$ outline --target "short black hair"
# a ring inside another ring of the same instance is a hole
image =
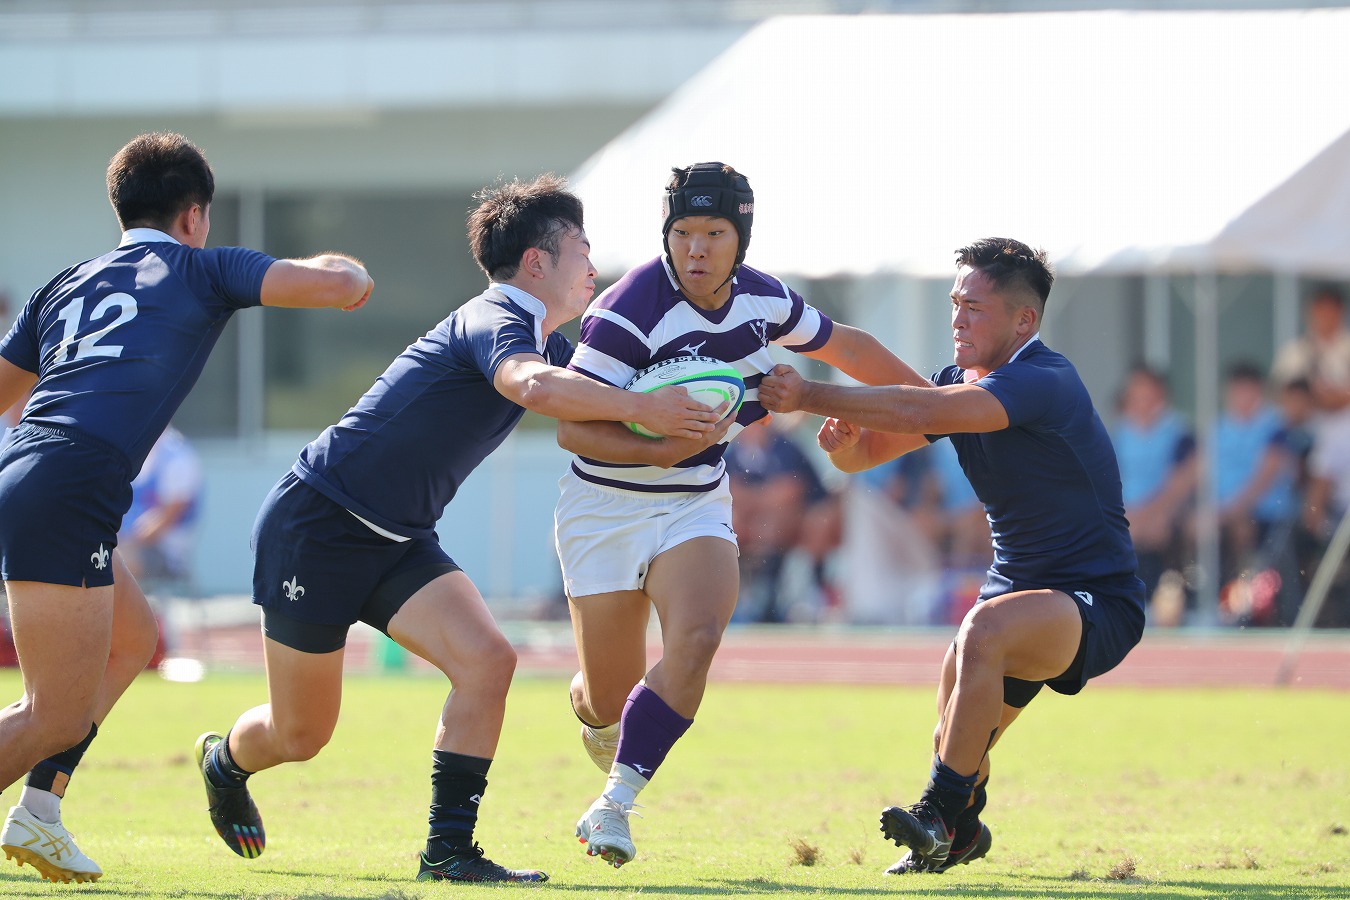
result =
[[[1267,380],[1265,370],[1255,363],[1249,360],[1240,360],[1231,364],[1228,368],[1226,378],[1228,382],[1246,381],[1259,383],[1264,386]]]
[[[138,226],[155,227],[165,231],[178,215],[195,204],[205,209],[212,202],[215,186],[213,172],[202,151],[179,133],[156,132],[139,135],[122,148],[110,160],[106,177],[109,198],[122,229]]]
[[[1310,293],[1310,302],[1319,302],[1323,301],[1330,302],[1339,308],[1345,308],[1345,298],[1343,293],[1337,286],[1330,284],[1322,284]]]
[[[978,240],[956,251],[956,267],[969,266],[981,272],[999,291],[1024,289],[1032,292],[1040,301],[1043,308],[1054,282],[1055,274],[1044,250],[1033,248],[1019,241],[1007,238],[990,237]]]
[[[568,191],[565,179],[550,172],[525,183],[517,179],[482,189],[473,196],[480,203],[470,210],[467,220],[469,242],[474,259],[485,274],[496,282],[515,277],[524,252],[533,246],[556,258],[563,234],[584,230],[583,204],[577,197]]]

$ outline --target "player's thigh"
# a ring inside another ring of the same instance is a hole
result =
[[[587,699],[597,715],[616,720],[626,697],[646,673],[646,638],[652,603],[646,594],[638,590],[625,590],[569,598],[569,607],[580,668]]]
[[[982,657],[1001,659],[1004,676],[1033,681],[1044,681],[1059,676],[1074,663],[1083,637],[1082,619],[1074,600],[1060,591],[1044,589],[1013,592],[979,602],[967,615],[958,634],[958,666]]]
[[[69,726],[79,731],[71,742],[75,743],[87,732],[97,693],[109,658],[113,625],[113,585],[89,588],[33,582],[15,581],[6,583],[12,638],[20,661],[27,700],[35,715],[52,719],[59,728],[65,719],[73,719]]]
[[[704,535],[687,540],[659,554],[653,562],[647,579],[646,588],[661,622],[663,644],[667,657],[686,652],[694,655],[694,662],[709,662],[734,611],[739,590],[737,545],[723,538]]]
[[[387,633],[397,643],[441,669],[458,688],[474,682],[502,682],[503,691],[509,682],[515,666],[515,651],[502,633],[479,591],[463,571],[456,569],[439,575],[416,590],[389,619]]]
[[[293,758],[306,758],[316,753],[330,739],[337,722],[341,704],[343,663],[345,652],[343,648],[325,652],[310,652],[294,648],[269,637],[264,637],[264,657],[272,722],[280,739],[298,750],[289,754]]]
[[[143,656],[142,665],[152,656],[157,644],[158,626],[156,616],[139,584],[130,571],[119,550],[114,552],[112,559],[114,568],[112,639],[113,653],[128,657]]]

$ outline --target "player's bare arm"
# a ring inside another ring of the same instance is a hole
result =
[[[931,383],[890,351],[869,332],[836,322],[829,339],[820,349],[801,354],[826,363],[864,384],[873,385],[890,385],[899,384],[928,387]]]
[[[0,356],[0,414],[23,400],[36,383],[37,375],[15,365]]]
[[[336,308],[348,311],[355,310],[365,304],[373,289],[373,280],[363,265],[351,257],[329,253],[306,259],[289,259],[277,260],[266,270],[261,289],[261,301],[264,306],[295,308]]]
[[[871,430],[912,435],[993,432],[1008,427],[1007,415],[1002,405],[991,393],[974,384],[921,387],[905,385],[875,386],[845,386],[804,380],[792,367],[780,364],[760,383],[759,400],[773,412],[805,411],[841,419]]]
[[[592,459],[615,463],[650,465],[668,468],[697,454],[722,440],[736,417],[727,416],[716,423],[712,430],[696,437],[671,437],[652,439],[636,434],[620,423],[608,421],[558,421],[558,443],[565,450]],[[713,413],[720,416],[725,410],[725,405]]]
[[[582,373],[550,365],[543,357],[536,354],[523,353],[510,356],[499,365],[494,376],[494,386],[502,394],[523,407],[556,419],[574,421],[608,420],[639,423],[654,433],[681,438],[699,438],[711,431],[716,423],[716,413],[704,404],[690,398],[684,387],[672,386],[643,394],[626,391],[597,381]]]
[[[836,418],[827,418],[818,432],[817,439],[818,445],[827,453],[832,464],[841,472],[854,473],[875,467],[928,444],[924,436],[873,431]]]

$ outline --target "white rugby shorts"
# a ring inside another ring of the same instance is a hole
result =
[[[651,561],[661,553],[693,538],[710,535],[737,544],[731,524],[731,493],[725,477],[714,490],[702,492],[646,493],[608,487],[585,481],[569,470],[559,481],[561,493],[555,512],[555,541],[567,594],[573,598],[616,591],[642,589]]]

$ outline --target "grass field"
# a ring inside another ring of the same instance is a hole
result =
[[[0,897],[48,897],[66,893],[121,898],[424,898],[524,891],[570,896],[671,897],[871,896],[1057,898],[1350,897],[1350,697],[1338,693],[1097,689],[1075,699],[1043,694],[996,750],[987,819],[996,839],[989,858],[940,876],[882,877],[900,852],[880,838],[876,818],[883,805],[914,800],[926,777],[933,715],[930,690],[713,684],[695,725],[644,794],[644,818],[633,820],[638,859],[619,871],[587,857],[573,836],[574,821],[602,787],[602,778],[581,751],[561,679],[518,677],[477,835],[490,856],[503,864],[544,868],[552,880],[539,888],[419,884],[412,880],[425,830],[431,735],[444,684],[431,676],[354,677],[348,682],[342,722],[332,744],[316,760],[263,773],[250,782],[268,827],[268,850],[259,860],[245,861],[231,854],[210,829],[190,747],[200,731],[226,728],[241,709],[265,699],[262,677],[232,673],[185,685],[147,676],[133,687],[104,729],[68,791],[64,820],[107,874],[97,885],[52,885],[0,859]],[[19,696],[18,673],[0,673],[0,699]]]

